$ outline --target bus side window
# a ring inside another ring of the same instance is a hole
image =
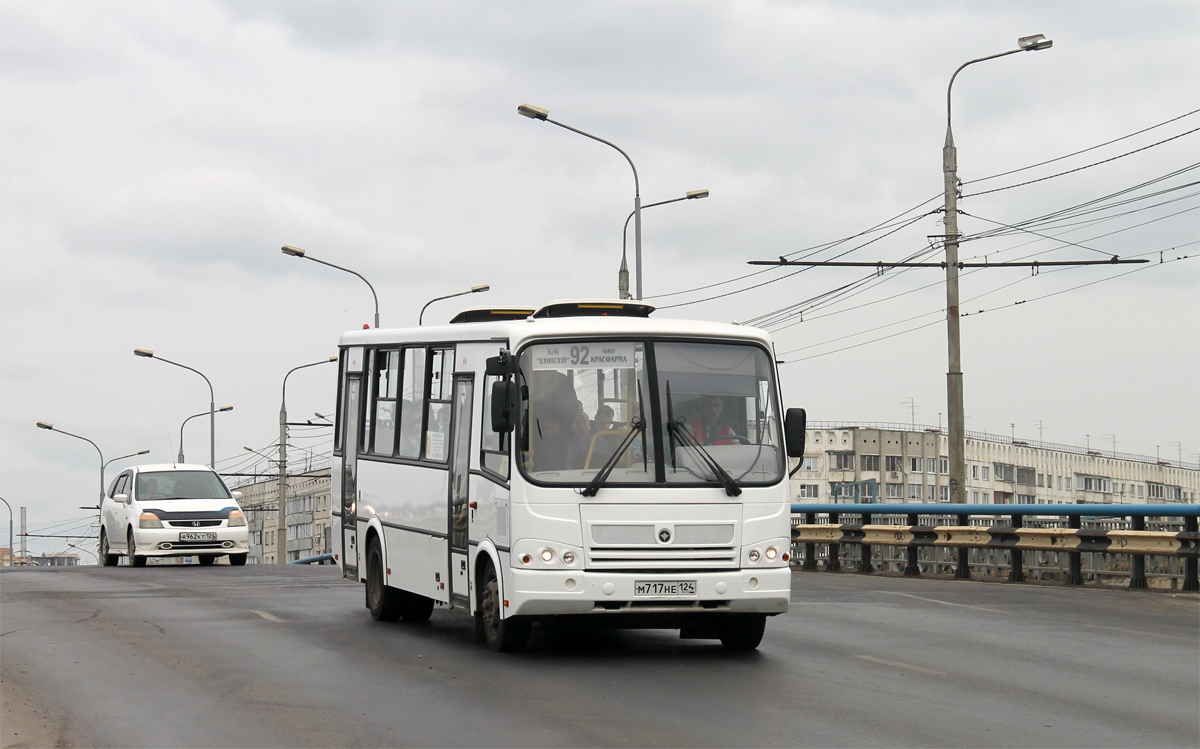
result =
[[[436,349],[431,352],[431,361],[425,436],[425,448],[424,457],[428,460],[442,462],[447,460],[447,440],[449,435],[451,411],[450,405],[453,387],[453,367],[454,361],[452,349]]]
[[[399,456],[409,458],[420,458],[422,442],[422,418],[425,401],[425,374],[426,352],[424,348],[405,348],[404,353],[404,365],[402,373],[402,401],[400,405],[400,427]]]
[[[376,368],[373,372],[374,383],[372,388],[375,399],[375,429],[372,452],[380,455],[391,456],[395,450],[397,393],[399,381],[400,351],[394,350],[379,350],[375,357]]]
[[[496,433],[492,428],[491,419],[491,393],[493,384],[503,378],[493,375],[485,377],[483,391],[483,407],[480,419],[481,429],[481,464],[484,470],[494,474],[506,480],[509,478],[510,445],[511,432]]]

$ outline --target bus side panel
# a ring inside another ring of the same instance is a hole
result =
[[[330,552],[334,554],[335,561],[339,568],[344,570],[343,562],[344,558],[342,516],[342,475],[343,461],[342,457],[336,455],[332,456],[330,473],[331,477],[330,500],[332,520]]]
[[[359,516],[375,515],[387,526],[398,526],[445,537],[448,527],[447,483],[449,473],[444,467],[409,465],[376,461],[360,457],[358,464]]]
[[[509,503],[509,489],[479,475],[472,475],[472,497],[478,507],[471,512],[470,539],[473,543],[477,543],[489,537],[498,548],[506,548],[509,543],[508,531],[509,519],[508,507]]]
[[[428,597],[440,603],[448,603],[447,568],[448,540],[423,533],[392,528],[384,526],[386,564],[391,573],[386,576],[386,585]]]

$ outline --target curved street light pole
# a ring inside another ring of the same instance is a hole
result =
[[[306,254],[306,250],[292,246],[285,245],[281,247],[282,254],[307,259],[351,274],[357,277],[365,283],[371,291],[374,302],[374,326],[376,329],[380,327],[380,322],[378,298],[373,287],[367,279],[356,271],[325,261],[315,258]]]
[[[180,430],[180,440],[177,458],[177,463],[184,463],[185,461],[183,444],[184,440],[184,428],[191,419],[206,415],[208,412],[201,413],[192,415],[188,417],[182,422]],[[228,405],[216,409],[216,413],[232,411],[234,406]]]
[[[324,360],[294,367],[286,373],[283,379],[281,395],[281,407],[279,415],[279,456],[278,461],[279,473],[277,493],[277,503],[280,509],[277,518],[277,564],[286,564],[286,535],[287,531],[286,516],[287,484],[287,456],[286,452],[287,440],[286,387],[288,377],[297,370],[338,361],[338,356],[332,356]],[[284,552],[280,552],[278,545],[278,539],[284,539]]]
[[[92,441],[84,437],[55,428],[52,423],[44,422],[37,422],[36,427],[52,431],[76,438],[89,443],[96,449],[100,460],[100,486],[98,498],[98,505],[104,494],[104,476],[106,464],[101,449]]]
[[[619,273],[619,299],[630,299],[628,285],[628,269],[626,259],[627,232],[629,220],[634,217],[635,213],[631,212],[624,223],[622,237],[622,261]],[[709,196],[709,189],[701,189],[688,192],[685,196],[644,205],[643,209],[686,200],[701,199]],[[639,269],[639,280],[640,278],[640,267]]]
[[[490,286],[486,284],[475,286],[468,290],[434,298],[429,301],[423,306],[419,315],[419,326],[423,325],[423,315],[428,306],[435,302],[468,294],[486,292],[490,290]]]
[[[1016,49],[968,61],[955,70],[947,88],[947,129],[943,152],[946,271],[948,360],[947,386],[950,476],[949,481],[949,498],[952,503],[966,502],[965,427],[965,415],[961,364],[958,267],[959,236],[957,222],[957,155],[951,127],[951,96],[953,83],[960,72],[972,64],[1026,51],[1036,51],[1051,47],[1053,43],[1041,34],[1020,38]],[[960,549],[956,577],[969,576],[966,549]]]
[[[135,349],[134,354],[139,357],[152,358],[194,372],[204,379],[210,391],[210,468],[215,469],[215,397],[211,381],[200,371],[188,366],[155,355],[152,350],[144,349]]]
[[[607,145],[616,150],[625,158],[631,167],[635,182],[634,214],[635,222],[635,266],[637,277],[637,299],[641,301],[643,294],[642,288],[641,215],[640,184],[636,167],[627,153],[622,149],[611,142],[586,132],[557,121],[548,118],[548,110],[528,104],[520,104],[518,108],[518,113],[529,118],[545,121]]]

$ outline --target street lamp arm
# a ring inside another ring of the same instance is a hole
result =
[[[375,310],[374,327],[378,328],[380,324],[379,319],[379,305],[377,295],[373,287],[368,280],[356,271],[325,261],[318,259],[308,255],[304,255],[302,256],[310,260],[354,275],[362,280],[369,288],[373,296]]]
[[[947,90],[947,126],[949,131],[951,123],[951,92],[954,81],[958,74],[965,68],[973,64],[984,61],[1022,52],[1037,51],[1038,47],[1032,47],[1028,48],[1020,48],[987,56],[969,61],[963,64],[955,71],[950,80]]]
[[[133,453],[114,458],[104,463],[104,467],[107,468],[107,466],[113,462],[140,455],[147,454],[150,452],[147,448]]]
[[[637,171],[633,161],[627,153],[618,146],[611,142],[586,132],[557,121],[545,117],[545,121],[579,134],[609,146],[618,151],[627,161],[631,167],[635,181],[635,197],[640,198],[640,185]]]
[[[288,377],[294,372],[300,369],[316,366],[333,362],[338,360],[337,355],[321,361],[306,364],[295,367],[288,371],[283,379],[281,396],[281,402],[286,403],[286,385]]]
[[[443,300],[456,297],[479,292],[488,291],[490,287],[487,285],[480,285],[472,288],[468,290],[438,297],[430,300],[423,306],[419,314],[419,319],[418,324],[420,327],[423,323],[423,315],[426,310],[432,303]]]
[[[191,371],[202,377],[208,386],[210,391],[210,402],[215,402],[215,397],[213,387],[209,378],[200,371],[188,366],[164,358],[156,354],[152,358]]]

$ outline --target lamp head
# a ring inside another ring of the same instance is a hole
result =
[[[228,406],[223,406],[217,409],[218,412],[226,412],[234,410],[232,405],[226,405]]]
[[[245,451],[255,452],[252,447],[247,446],[243,446]]]
[[[475,293],[486,292],[490,290],[490,286],[486,284],[471,287],[471,293]]]
[[[155,353],[151,350],[137,348],[139,349],[134,349],[134,354],[140,357],[153,358]]]
[[[548,110],[536,106],[525,104],[520,104],[517,110],[519,114],[533,119],[546,120],[548,116]]]
[[[305,257],[305,250],[297,247],[289,246],[286,245],[281,247],[282,254],[293,256],[300,257]]]
[[[326,360],[329,362],[334,362],[338,361],[339,357],[337,356],[331,356]]]
[[[43,422],[40,421],[36,424],[38,428],[49,430],[53,430],[53,423]]]
[[[142,449],[144,450],[140,450],[135,454],[140,455],[148,454],[151,451],[147,449]]]
[[[1052,47],[1053,41],[1045,38],[1043,34],[1034,35],[1022,37],[1018,39],[1018,45],[1022,50],[1029,51],[1036,51]]]
[[[709,189],[699,189],[690,191],[686,195],[686,199],[700,199],[705,198],[709,196]]]

